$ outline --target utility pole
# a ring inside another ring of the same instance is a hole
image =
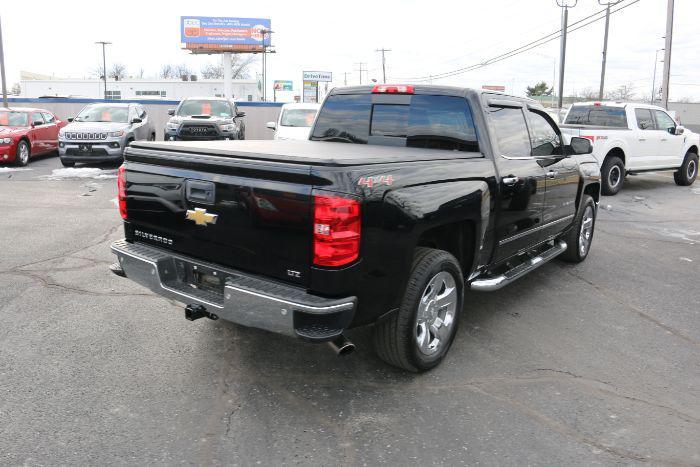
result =
[[[667,109],[668,108],[670,72],[671,61],[672,41],[674,6],[674,0],[668,0],[667,7],[666,33],[665,38],[665,42],[664,65],[662,83],[662,106]]]
[[[381,52],[382,60],[383,84],[384,83],[386,83],[386,77],[385,56],[385,52],[389,52],[392,50],[390,49],[386,49],[382,47],[381,49],[377,49],[374,51],[379,52]]]
[[[361,86],[362,82],[362,73],[368,69],[362,67],[367,64],[364,62],[360,62],[355,64],[359,67],[356,71],[359,71],[359,83]]]
[[[651,103],[653,106],[655,99],[655,86],[656,74],[658,59],[658,52],[666,50],[663,48],[660,49],[657,49],[655,55],[655,59],[653,77],[652,86],[651,99]]]
[[[1,83],[2,91],[3,107],[6,108],[8,107],[7,94],[6,81],[4,59],[4,53],[2,33],[1,23],[0,26],[0,67]]]
[[[107,99],[107,80],[106,59],[105,46],[111,44],[111,42],[103,41],[98,41],[94,43],[97,44],[101,44],[102,46],[103,64],[103,70],[104,90],[104,94],[103,96],[106,101]]]
[[[601,6],[605,4],[606,8],[604,42],[602,57],[602,63],[600,84],[599,95],[599,100],[602,100],[604,95],[604,86],[606,67],[608,36],[609,29],[610,7],[615,5],[622,0],[609,0],[606,2],[601,1],[603,0],[598,0],[598,2]]]
[[[344,76],[344,86],[347,86],[347,76],[348,72],[343,72]]]
[[[570,0],[556,0],[556,4],[562,9],[562,24],[561,31],[560,54],[559,80],[558,101],[558,107],[560,110],[563,106],[564,78],[565,64],[566,42],[568,23],[568,9],[576,7],[578,0],[574,0],[573,6],[567,2]]]

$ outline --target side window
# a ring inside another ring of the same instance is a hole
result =
[[[32,124],[43,125],[44,123],[44,121],[41,113],[39,112],[34,112],[32,115]]]
[[[635,114],[638,128],[642,130],[652,130],[655,128],[653,120],[650,109],[635,108]]]
[[[51,114],[46,112],[42,112],[43,117],[46,123],[49,124],[55,123],[55,117]]]
[[[676,128],[676,123],[666,112],[658,110],[654,110],[657,125],[657,129],[667,131],[671,128]]]
[[[542,156],[563,155],[561,140],[560,136],[554,127],[540,114],[529,110],[530,134],[530,140],[532,148],[532,156]]]
[[[531,151],[529,135],[522,110],[518,108],[510,108],[502,107],[490,112],[490,116],[496,133],[496,138],[501,156],[512,157],[526,157],[531,155]]]

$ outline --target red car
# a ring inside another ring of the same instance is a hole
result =
[[[59,130],[68,123],[60,120],[51,112],[43,109],[27,108],[0,108],[0,162],[13,162],[19,166],[26,166],[30,157],[48,153],[57,152],[58,146],[58,136]]]

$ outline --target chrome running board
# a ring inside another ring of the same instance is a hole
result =
[[[558,240],[553,246],[539,255],[529,259],[515,267],[498,276],[477,279],[471,282],[470,286],[472,290],[479,291],[491,291],[498,290],[553,259],[562,253],[567,250],[567,244],[562,240]]]

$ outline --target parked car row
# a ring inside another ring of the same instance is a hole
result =
[[[42,109],[13,107],[0,109],[0,161],[26,167],[31,157],[57,152],[58,147],[58,133],[68,123],[59,119],[50,111]]]

